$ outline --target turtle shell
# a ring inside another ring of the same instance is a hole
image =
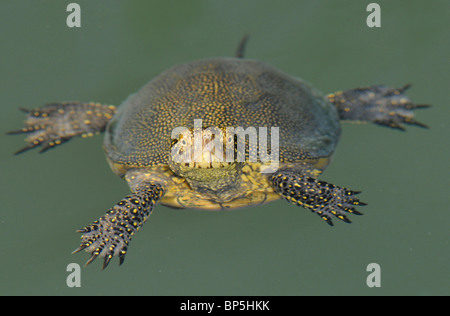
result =
[[[279,127],[280,162],[298,162],[304,160],[303,152],[312,157],[328,157],[333,153],[340,134],[340,125],[336,109],[319,91],[300,79],[290,76],[271,66],[259,61],[234,58],[211,58],[178,65],[164,72],[145,85],[136,93],[129,96],[121,105],[115,116],[107,126],[104,147],[109,162],[127,169],[168,164],[172,130],[177,127],[194,128],[194,119],[201,119],[203,127],[259,127]]]

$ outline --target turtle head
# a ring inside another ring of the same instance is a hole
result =
[[[239,181],[244,163],[237,161],[235,135],[231,134],[227,136],[225,128],[209,127],[207,128],[181,128],[172,133],[172,137],[169,164],[170,168],[175,174],[186,179],[193,189],[214,194],[220,194],[220,192],[229,192],[239,187]]]

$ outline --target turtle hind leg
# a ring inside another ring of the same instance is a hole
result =
[[[118,256],[120,266],[125,258],[131,238],[142,226],[151,214],[154,207],[164,193],[162,185],[155,183],[148,183],[135,188],[135,192],[121,200],[102,217],[84,228],[76,231],[83,234],[80,247],[71,253],[76,253],[84,249],[92,255],[86,263],[87,266],[98,257],[103,258],[103,270],[107,267],[113,257]]]
[[[27,134],[26,140],[27,145],[15,153],[15,155],[36,147],[41,147],[40,153],[55,147],[77,136],[88,137],[105,130],[106,125],[115,113],[116,109],[114,106],[95,103],[66,102],[49,104],[43,107],[31,110],[20,108],[20,110],[27,113],[27,117],[23,128],[18,130],[7,132],[7,134]]]
[[[296,171],[292,170],[285,170],[274,173],[271,179],[274,190],[292,204],[306,208],[317,214],[331,226],[333,226],[332,218],[337,218],[347,223],[352,223],[346,216],[348,214],[363,215],[354,207],[366,205],[366,203],[361,202],[356,196],[359,192],[336,186],[332,184],[304,175],[300,174]]]
[[[404,93],[411,85],[406,85],[401,88],[391,88],[381,85],[360,88],[334,93],[327,96],[330,102],[335,105],[342,120],[361,121],[366,121],[400,130],[404,130],[403,124],[415,125],[420,127],[427,128],[426,125],[415,120],[413,110],[428,107],[431,105],[416,105]]]

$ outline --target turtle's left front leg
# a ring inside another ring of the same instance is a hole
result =
[[[372,86],[337,92],[327,96],[329,101],[336,106],[340,119],[345,120],[365,122],[370,122],[400,130],[404,130],[403,124],[415,125],[421,127],[427,127],[426,125],[415,120],[413,110],[430,107],[427,105],[420,105],[414,104],[404,92],[411,86],[407,85],[401,88],[391,88],[381,85]]]
[[[288,201],[295,205],[309,209],[317,214],[330,225],[333,227],[332,218],[337,218],[348,223],[352,222],[345,215],[350,213],[357,215],[362,215],[354,208],[357,206],[367,205],[355,197],[360,192],[337,186],[317,179],[293,169],[286,169],[275,172],[271,177],[272,188]]]
[[[92,255],[86,264],[89,264],[98,257],[104,258],[103,269],[108,265],[113,256],[119,256],[119,264],[122,264],[128,249],[129,242],[133,236],[147,220],[156,204],[160,200],[164,193],[163,183],[150,181],[145,183],[141,183],[133,188],[134,192],[123,199],[107,212],[103,217],[82,229],[77,231],[83,234],[81,237],[82,241],[80,247],[73,251],[73,254],[84,249]]]

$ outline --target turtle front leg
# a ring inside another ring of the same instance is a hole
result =
[[[271,180],[274,190],[288,201],[295,205],[309,209],[317,214],[330,225],[333,227],[332,218],[335,217],[348,223],[352,223],[346,216],[347,213],[358,215],[362,214],[355,209],[355,206],[364,205],[368,204],[359,201],[355,196],[361,192],[351,190],[328,183],[300,173],[297,170],[280,170],[272,175]]]
[[[151,214],[153,209],[164,193],[163,187],[160,183],[154,182],[148,182],[140,185],[134,188],[134,192],[120,201],[106,213],[103,217],[82,229],[76,231],[83,234],[81,237],[82,241],[80,247],[73,251],[73,254],[84,249],[92,255],[86,263],[87,266],[98,257],[104,258],[103,269],[106,268],[113,256],[119,256],[119,264],[122,264],[126,255],[129,243],[132,237],[140,228],[145,222]]]
[[[76,136],[89,137],[104,130],[108,122],[116,112],[116,107],[109,105],[105,105],[98,103],[92,103],[67,102],[50,104],[43,107],[30,110],[21,108],[19,109],[28,114],[23,128],[21,129],[9,132],[6,134],[19,134],[23,133],[28,135],[25,140],[28,144],[14,154],[18,154],[30,149],[41,146],[40,153],[59,145],[67,141]]]
[[[401,88],[391,88],[381,85],[372,86],[337,92],[327,96],[330,102],[335,105],[342,120],[361,121],[366,121],[400,130],[404,130],[403,124],[415,125],[426,128],[426,125],[415,120],[413,110],[430,107],[430,105],[415,105],[404,93],[411,85],[407,85]]]

